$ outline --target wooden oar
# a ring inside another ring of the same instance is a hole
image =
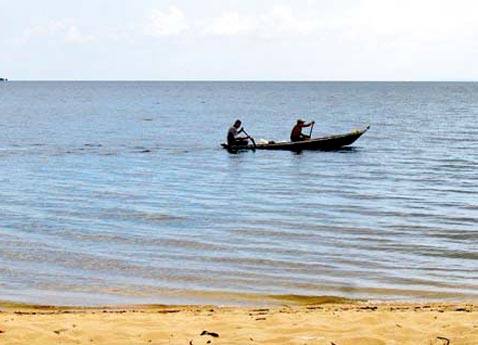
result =
[[[311,139],[313,128],[315,124],[315,121],[311,126],[309,137],[309,139]]]
[[[254,138],[253,138],[248,134],[244,128],[242,128],[242,132],[244,132],[244,134],[250,138],[253,144],[254,150],[255,150],[257,146],[255,142]]]

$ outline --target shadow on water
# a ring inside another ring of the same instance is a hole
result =
[[[345,147],[332,149],[310,150],[292,150],[288,151],[295,155],[301,155],[304,151],[309,152],[323,152],[344,153],[350,153],[359,152],[360,148],[355,147],[351,146],[347,146]],[[235,149],[227,148],[226,151],[230,154],[237,154],[249,152],[255,152],[255,150],[245,149]]]
[[[357,152],[361,150],[355,147],[341,147],[343,148],[333,149],[324,149],[312,151],[313,152],[324,152],[343,153],[348,153]],[[309,150],[299,150],[297,151],[291,151],[296,155],[300,155],[305,151],[311,151]]]

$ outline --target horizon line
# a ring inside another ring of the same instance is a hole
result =
[[[321,83],[319,82],[328,83],[388,83],[448,83],[476,83],[478,80],[456,80],[452,79],[448,80],[346,80],[348,79],[340,80],[327,79],[319,80],[311,80],[291,79],[287,80],[275,79],[202,79],[14,79],[4,78],[4,82],[253,82],[286,83],[284,82],[299,83]]]

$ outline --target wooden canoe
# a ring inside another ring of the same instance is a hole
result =
[[[368,126],[361,130],[355,130],[349,133],[316,138],[305,141],[295,142],[279,142],[259,143],[255,146],[251,144],[240,146],[241,145],[234,146],[230,146],[227,144],[222,144],[222,148],[235,152],[243,150],[286,150],[291,151],[314,150],[335,150],[352,144],[370,128],[370,126]]]

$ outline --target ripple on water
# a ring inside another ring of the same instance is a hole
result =
[[[258,301],[306,300],[325,295],[359,298],[425,299],[473,299],[478,297],[476,236],[478,227],[476,134],[477,84],[469,83],[147,83],[13,83],[0,104],[2,135],[0,139],[0,240],[0,274],[3,299],[71,304],[153,302]],[[239,108],[248,131],[257,137],[285,140],[297,114],[321,114],[313,131],[319,136],[343,132],[372,123],[371,130],[350,148],[331,152],[248,152],[230,156],[218,146]]]

